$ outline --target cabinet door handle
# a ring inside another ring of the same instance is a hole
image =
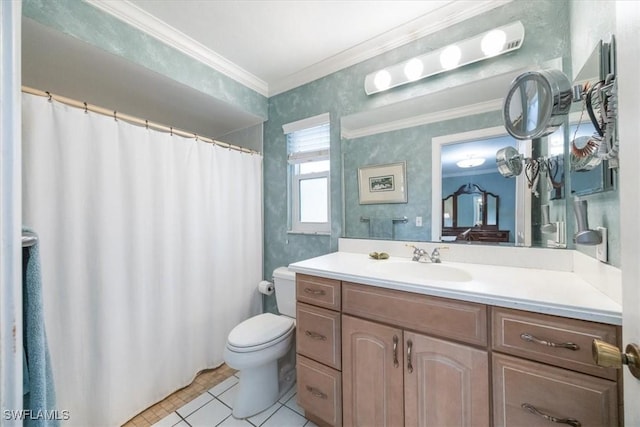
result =
[[[413,341],[409,340],[407,342],[407,369],[409,373],[412,373],[413,372],[413,368],[411,358],[412,346],[412,342]]]
[[[324,393],[318,389],[314,387],[307,385],[306,388],[307,391],[311,393],[314,397],[323,398],[321,399],[326,399],[328,398],[327,394]]]
[[[398,340],[399,342],[397,335],[394,335],[393,340],[393,363],[395,368],[398,368],[399,366],[397,350],[398,344]]]
[[[576,344],[571,342],[561,343],[556,343],[540,339],[528,333],[522,333],[520,336],[521,339],[528,342],[532,342],[538,344],[543,345],[554,348],[563,348],[568,349],[573,351],[577,351],[581,348]]]
[[[327,293],[323,290],[319,290],[306,287],[304,290],[305,293],[314,295],[318,295],[322,296],[326,294]]]
[[[557,418],[553,416],[544,413],[540,411],[532,405],[527,403],[522,403],[521,407],[526,410],[551,422],[561,424],[565,424],[569,425],[573,427],[581,427],[581,423],[577,420],[572,418]]]
[[[327,337],[326,336],[316,332],[307,330],[305,331],[305,335],[311,338],[311,339],[318,340],[326,341],[327,339]]]

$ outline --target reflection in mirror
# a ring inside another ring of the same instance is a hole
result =
[[[457,190],[443,199],[443,222],[442,235],[449,240],[459,240],[493,242],[509,242],[509,230],[498,230],[498,208],[500,204],[499,196],[484,190],[476,184],[470,184],[463,185]]]
[[[440,148],[442,211],[442,227],[441,232],[442,240],[452,241],[457,240],[481,242],[515,242],[516,228],[516,180],[505,179],[498,173],[495,158],[495,152],[506,145],[514,146],[518,143],[513,138],[503,135],[487,138],[479,137],[475,139],[444,144]],[[486,160],[479,166],[470,166],[464,161],[471,158]]]
[[[600,139],[597,131],[585,111],[586,107],[584,102],[575,102],[572,107],[572,112],[569,117],[569,138],[571,181],[571,194],[575,196],[583,196],[613,189],[614,183],[614,171],[609,167],[609,160],[602,160],[596,155]],[[589,87],[606,78],[606,74],[611,71],[609,66],[602,61],[603,44],[600,40],[593,50],[583,66],[576,75],[573,85],[581,87]]]
[[[578,120],[570,120],[569,132],[570,136],[571,186],[571,194],[574,196],[583,196],[613,189],[614,171],[608,167],[608,162],[597,157],[592,139],[595,129],[590,121],[582,122]]]

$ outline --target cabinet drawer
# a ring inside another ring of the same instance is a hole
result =
[[[487,346],[487,306],[480,304],[467,302],[369,286],[343,282],[342,287],[342,296],[343,312],[409,329],[416,331],[483,346]]]
[[[561,419],[576,419],[582,427],[595,426],[618,426],[617,386],[615,382],[563,369],[498,354],[493,354],[494,396],[494,426],[532,426],[548,427],[554,424],[541,416],[544,414]],[[537,414],[533,413],[534,409],[540,412]]]
[[[342,410],[341,373],[298,354],[297,359],[297,402],[299,406],[323,421],[333,426],[342,426]]]
[[[341,327],[340,313],[302,303],[297,303],[296,316],[296,338],[297,352],[336,369],[341,369],[341,341],[340,337]]]
[[[493,307],[492,312],[492,349],[499,351],[602,377],[613,380],[617,379],[617,371],[612,368],[602,368],[595,365],[592,358],[591,346],[593,339],[598,339],[618,346],[618,330],[617,326],[508,309]]]
[[[340,300],[340,281],[338,280],[323,278],[301,274],[296,274],[296,292],[297,300],[303,302],[339,311],[341,307]]]

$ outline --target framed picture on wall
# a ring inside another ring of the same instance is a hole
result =
[[[406,162],[400,162],[391,164],[375,165],[358,168],[359,200],[359,204],[407,203],[406,168]]]

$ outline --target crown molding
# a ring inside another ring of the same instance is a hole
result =
[[[173,48],[191,57],[264,96],[269,96],[268,84],[264,81],[235,64],[188,36],[143,10],[128,1],[90,0],[85,0],[88,4],[107,13],[139,30],[144,32]]]
[[[423,114],[375,125],[367,126],[355,129],[342,128],[341,133],[342,138],[351,139],[387,132],[394,131],[426,124],[438,122],[498,110],[502,108],[503,99],[499,98],[491,100],[440,111]]]
[[[276,95],[333,73],[404,45],[496,8],[511,2],[513,0],[484,0],[482,1],[468,2],[470,6],[463,10],[454,2],[448,4],[435,11],[419,17],[412,21],[362,43],[278,81],[269,85],[269,96]]]

